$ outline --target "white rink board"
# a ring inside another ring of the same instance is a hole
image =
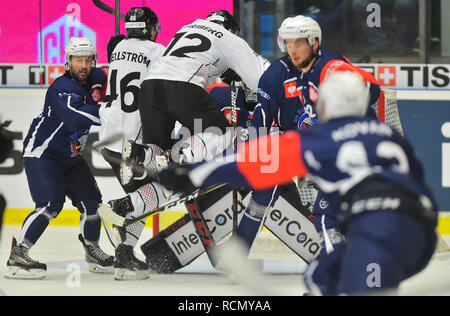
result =
[[[33,119],[39,115],[43,107],[46,89],[0,89],[0,111],[2,120],[13,120],[8,130],[15,132],[22,132],[24,138]],[[7,200],[8,208],[22,208],[31,209],[35,207],[29,192],[26,177],[24,171],[20,174],[16,175],[0,175],[0,190]],[[106,201],[124,196],[124,193],[115,177],[96,177],[98,185],[103,195],[103,199]],[[98,153],[94,153],[93,162],[95,167],[104,168],[110,167]],[[22,141],[14,140],[14,149],[20,151],[23,149]],[[0,167],[11,167],[13,163],[11,159],[7,159]],[[69,200],[64,204],[64,209],[74,209]],[[95,132],[100,128],[94,126],[90,131]]]
[[[24,138],[25,137],[31,122],[35,117],[39,115],[42,109],[45,97],[46,89],[0,89],[0,113],[3,120],[12,120],[13,122],[8,129],[15,132],[21,132]],[[6,196],[8,204],[8,208],[13,208],[30,209],[34,208],[34,204],[30,196],[25,175],[23,171],[21,174],[11,175],[0,174],[0,191]],[[450,91],[428,91],[406,90],[398,90],[397,95],[398,99],[411,100],[450,100]],[[114,177],[98,177],[97,175],[96,179],[105,201],[122,197],[124,194],[119,184]],[[100,168],[108,168],[108,164],[104,160],[98,153],[93,153],[93,166]],[[22,151],[22,141],[14,141],[15,150]],[[5,167],[10,167],[14,164],[10,158],[5,163],[0,164],[0,168]],[[64,209],[74,209],[70,201],[66,201]],[[91,132],[99,131],[99,127],[92,127]]]

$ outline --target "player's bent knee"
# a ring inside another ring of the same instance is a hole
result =
[[[64,203],[62,201],[59,201],[55,202],[50,202],[46,205],[42,214],[47,217],[48,220],[50,221],[54,219],[59,215],[63,208]]]

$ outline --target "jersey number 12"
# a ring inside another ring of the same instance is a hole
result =
[[[164,56],[168,55],[171,56],[181,57],[185,57],[190,58],[185,54],[194,52],[198,53],[208,51],[211,47],[211,41],[206,37],[200,34],[196,33],[191,33],[187,34],[187,32],[180,32],[175,35],[169,46],[163,55]],[[200,40],[200,43],[197,45],[183,45],[175,50],[171,51],[174,47],[182,38],[191,40]]]

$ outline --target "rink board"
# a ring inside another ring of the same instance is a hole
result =
[[[405,133],[413,144],[424,165],[427,182],[430,186],[438,202],[440,211],[448,211],[441,213],[439,224],[439,231],[443,234],[450,234],[450,169],[450,149],[450,127],[450,122],[445,122],[450,115],[448,104],[450,97],[450,91],[421,91],[399,90],[398,94],[400,115]],[[30,196],[21,158],[22,142],[33,118],[37,116],[42,109],[46,89],[0,89],[0,113],[3,119],[13,121],[9,128],[15,135],[13,156],[0,165],[0,191],[6,198],[8,211],[5,217],[5,223],[13,225],[21,225],[25,217],[33,210],[34,204]],[[104,159],[96,152],[86,158],[95,176],[103,196],[103,201],[120,198],[125,194]],[[51,225],[79,225],[79,215],[68,199],[65,204],[64,210],[57,219],[53,221]],[[179,209],[175,209],[179,212],[166,212],[160,215],[161,229],[182,216]],[[98,138],[99,127],[91,128],[90,143]],[[152,223],[151,217],[146,223],[151,227]]]

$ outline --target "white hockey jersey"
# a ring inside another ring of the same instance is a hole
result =
[[[211,84],[213,80],[229,68],[233,69],[241,78],[244,83],[253,91],[257,91],[258,83],[259,79],[264,72],[264,68],[259,57],[243,39],[233,34],[218,24],[201,19],[198,19],[192,23],[183,27],[177,32],[172,40],[169,44],[163,56],[152,64],[150,74],[144,79],[162,79],[176,81],[189,82],[205,88]]]
[[[125,139],[137,140],[140,131],[141,123],[138,107],[138,99],[141,83],[147,74],[150,67],[164,52],[166,48],[161,44],[146,40],[141,40],[132,38],[123,40],[116,46],[111,56],[108,75],[108,84],[105,99],[101,104],[100,112],[101,127],[99,137],[101,141],[119,133],[123,133]],[[104,147],[115,152],[122,152],[122,142],[118,141]]]

